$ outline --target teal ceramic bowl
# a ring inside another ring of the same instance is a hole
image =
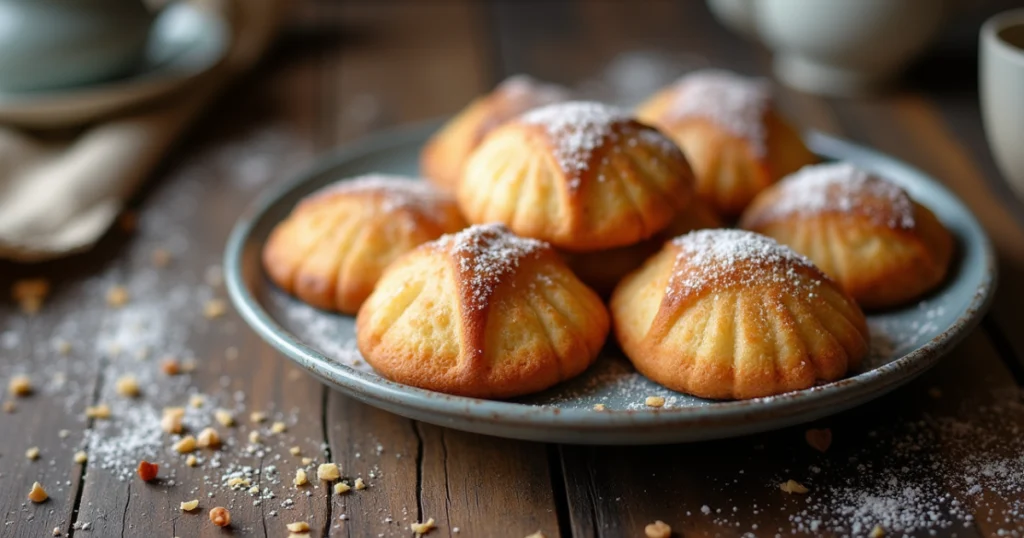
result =
[[[912,306],[867,316],[872,334],[872,354],[861,370],[840,381],[777,396],[743,401],[708,401],[664,389],[637,374],[614,345],[608,345],[594,365],[580,377],[538,394],[509,401],[491,401],[447,395],[391,382],[375,374],[360,358],[354,342],[354,318],[312,309],[275,288],[265,276],[260,260],[261,249],[272,228],[307,194],[339,179],[375,171],[416,175],[420,148],[436,124],[382,133],[322,158],[315,166],[286,185],[266,194],[240,218],[230,237],[225,254],[226,283],[232,300],[246,322],[271,345],[328,385],[363,402],[414,419],[463,430],[499,436],[551,442],[598,444],[645,444],[693,441],[754,433],[817,419],[874,399],[902,385],[931,367],[978,323],[992,298],[996,276],[993,250],[983,230],[964,204],[939,183],[912,167],[890,157],[835,138],[811,132],[806,143],[823,158],[853,161],[904,186],[917,200],[931,208],[956,237],[959,251],[951,275],[942,287]],[[667,404],[659,409],[646,408],[643,400],[650,395],[665,396]],[[592,410],[597,403],[605,404],[605,411]]]

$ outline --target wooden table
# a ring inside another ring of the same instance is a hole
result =
[[[872,404],[813,424],[832,430],[833,445],[822,455],[804,443],[805,427],[731,440],[675,446],[617,448],[538,444],[479,436],[418,423],[361,404],[319,385],[257,338],[234,313],[206,316],[226,295],[216,276],[225,238],[234,220],[264,187],[284,180],[321,152],[383,127],[449,114],[509,74],[523,72],[570,85],[609,79],[626,85],[648,75],[651,65],[717,65],[752,74],[769,72],[768,54],[719,28],[700,2],[553,1],[549,2],[436,1],[305,3],[294,12],[276,49],[256,72],[234,85],[166,162],[136,201],[137,225],[115,228],[89,253],[38,265],[0,264],[0,289],[22,277],[46,277],[54,287],[41,313],[26,317],[9,301],[0,306],[0,378],[27,372],[37,389],[0,416],[0,537],[79,536],[222,536],[205,515],[214,505],[230,508],[234,536],[286,536],[285,523],[308,520],[316,536],[409,536],[409,523],[433,517],[438,527],[430,536],[524,536],[539,530],[546,536],[642,536],[645,525],[660,518],[682,536],[867,535],[878,524],[892,535],[1019,536],[1024,532],[1024,443],[1020,383],[1024,381],[1024,283],[1024,213],[995,170],[984,140],[975,91],[974,37],[981,11],[966,12],[934,52],[909,74],[902,89],[874,100],[825,99],[779,89],[780,106],[801,125],[850,138],[911,162],[944,182],[967,202],[986,227],[1000,254],[1000,286],[993,310],[961,346],[925,377]],[[195,430],[213,423],[225,439],[225,448],[190,468],[158,427],[163,406],[187,405],[192,394],[206,395],[203,408],[191,408],[185,423]],[[323,487],[290,485],[302,457],[339,462],[347,479],[362,477],[369,488],[334,497]],[[159,463],[161,481],[145,484],[134,476],[134,465],[143,457]],[[170,377],[160,371],[163,356],[195,360],[195,371]],[[127,373],[137,376],[143,394],[134,400],[117,394],[117,380]],[[51,500],[38,506],[24,500],[33,480],[45,484]],[[238,425],[222,427],[210,418],[215,407],[234,409]],[[806,495],[783,494],[778,485],[791,478],[811,488]],[[107,305],[106,294],[123,285],[130,297],[119,309]],[[111,419],[86,419],[85,408],[108,402]],[[153,253],[163,248],[172,254],[167,267],[154,266]],[[224,485],[231,472],[250,481],[236,490]],[[200,510],[182,513],[179,502],[199,498]],[[85,466],[72,461],[79,448],[90,455]],[[268,413],[266,423],[250,423],[252,411]],[[34,462],[23,455],[33,445],[42,453]],[[285,432],[271,432],[275,420],[286,423]]]

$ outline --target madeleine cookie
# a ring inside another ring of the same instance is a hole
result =
[[[947,274],[954,248],[952,236],[930,210],[914,201],[898,186],[847,163],[834,163],[806,167],[760,195],[743,216],[740,226],[772,237],[810,258],[865,308],[885,308],[899,305],[918,298],[941,283]]]
[[[741,230],[700,230],[669,241],[662,250],[620,283],[611,299],[612,322],[621,347],[641,374],[671,389],[713,399],[742,399],[766,396],[812,387],[817,382],[838,380],[861,362],[868,352],[868,331],[865,318],[857,304],[805,257],[767,237]]]
[[[454,191],[467,157],[480,143],[487,133],[511,119],[536,107],[567,100],[570,92],[561,86],[540,82],[526,75],[516,75],[505,80],[491,92],[472,101],[469,105],[434,134],[424,147],[421,154],[421,171],[430,181],[443,190]]]
[[[380,375],[397,382],[444,393],[483,398],[505,398],[536,392],[580,374],[594,361],[605,340],[609,325],[608,315],[599,297],[572,274],[551,246],[541,241],[516,236],[500,224],[474,226],[424,245],[407,254],[390,266],[358,314],[356,328],[358,347],[364,358]]]
[[[785,175],[818,160],[804,145],[798,133],[775,112],[768,83],[719,70],[702,70],[687,75],[641,104],[636,113],[640,120],[659,127],[682,148],[695,172],[697,193],[712,203],[720,215],[733,217],[739,215],[756,194]]]
[[[371,291],[386,266],[399,256],[423,243],[463,228],[465,224],[453,199],[424,182],[394,176],[372,175],[341,181],[316,192],[301,201],[286,219],[279,223],[271,233],[263,250],[263,264],[271,280],[285,291],[316,307],[354,314]]]
[[[569,102],[536,109],[493,131],[470,157],[457,193],[460,208],[471,223],[502,222],[518,235],[540,239],[568,251],[592,251],[630,245],[652,236],[666,227],[679,210],[684,209],[692,198],[692,174],[685,157],[675,145],[655,129],[635,121],[624,111],[594,102]]]

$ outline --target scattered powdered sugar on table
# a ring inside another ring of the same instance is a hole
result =
[[[448,234],[429,244],[433,248],[450,252],[457,260],[458,280],[461,284],[463,296],[471,308],[480,309],[486,308],[490,297],[503,279],[515,272],[521,260],[529,256],[534,256],[544,249],[550,248],[547,243],[534,239],[520,237],[513,234],[502,224],[473,225],[455,234]]]
[[[666,121],[698,117],[707,119],[749,142],[755,153],[761,157],[767,154],[767,135],[764,123],[764,115],[770,105],[771,97],[770,86],[766,81],[744,77],[730,72],[714,69],[704,69],[687,74],[675,83],[670,105],[666,111]]]
[[[569,98],[571,93],[567,88],[558,85],[540,81],[526,74],[517,74],[509,77],[497,85],[493,93],[500,100],[504,103],[507,111],[514,116],[538,107],[565,101]]]
[[[864,215],[877,224],[896,229],[911,229],[915,225],[913,204],[907,193],[897,185],[871,174],[851,163],[827,163],[806,166],[777,184],[777,197],[771,205],[764,208],[762,215],[756,215],[755,219],[780,219],[792,216],[811,216],[824,212],[838,212]]]
[[[545,106],[526,113],[520,119],[523,123],[543,126],[554,145],[553,155],[566,175],[570,176],[570,188],[578,187],[580,174],[588,168],[593,151],[603,145],[608,138],[613,135],[613,124],[631,119],[629,113],[619,108],[595,102],[576,101]]]
[[[754,284],[773,283],[785,284],[795,290],[802,288],[813,288],[820,284],[820,280],[810,279],[797,269],[814,269],[813,264],[805,257],[765,236],[748,231],[729,229],[708,229],[695,231],[676,238],[672,242],[679,250],[676,263],[677,271],[669,280],[666,290],[667,295],[685,294],[703,289],[723,279],[741,286]]]

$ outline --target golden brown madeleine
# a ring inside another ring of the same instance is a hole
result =
[[[402,254],[445,233],[458,231],[466,226],[453,199],[424,182],[395,176],[373,175],[344,180],[322,189],[302,200],[288,217],[275,227],[263,248],[263,264],[271,280],[284,290],[313,306],[354,314],[371,291],[385,267]]]
[[[742,399],[767,396],[810,387],[819,381],[835,381],[859,364],[868,351],[868,332],[865,317],[854,301],[804,257],[770,238],[744,230],[699,230],[669,241],[662,250],[620,283],[610,300],[614,329],[623,350],[642,374],[671,389],[713,399]]]
[[[818,160],[803,143],[798,133],[775,111],[769,86],[765,82],[718,70],[703,70],[686,75],[639,106],[636,113],[640,120],[659,127],[683,149],[697,177],[696,191],[711,202],[719,214],[729,217],[737,217],[757,193],[786,175]]]
[[[768,235],[806,255],[865,308],[872,309],[896,306],[915,299],[940,284],[945,279],[954,249],[953,237],[930,210],[912,200],[906,192],[898,186],[847,163],[833,163],[806,167],[758,196],[741,218],[741,227]]]
[[[630,245],[652,236],[666,227],[677,212],[685,208],[692,198],[692,173],[682,152],[667,138],[655,129],[633,120],[626,112],[603,104],[590,102],[567,102],[536,109],[493,131],[470,157],[457,191],[460,208],[470,223],[502,222],[518,235],[545,240],[562,249],[573,251],[592,251]]]
[[[484,398],[505,398],[539,391],[582,373],[594,361],[608,334],[609,317],[600,299],[571,273],[548,243],[517,237],[500,224],[474,226],[417,248],[390,266],[358,314],[356,331],[359,350],[380,375],[398,382],[445,393]]]
[[[629,246],[599,251],[574,253],[562,251],[563,258],[576,275],[586,284],[603,296],[608,296],[623,277],[640,266],[643,262],[660,249],[666,240],[695,230],[722,227],[721,219],[701,200],[695,199],[688,208],[678,213],[666,229],[651,238]]]
[[[454,191],[467,157],[479,144],[487,133],[516,116],[537,107],[567,100],[570,92],[561,86],[540,82],[526,75],[516,75],[500,83],[491,93],[477,98],[433,135],[421,152],[421,171],[432,183],[446,191]]]

